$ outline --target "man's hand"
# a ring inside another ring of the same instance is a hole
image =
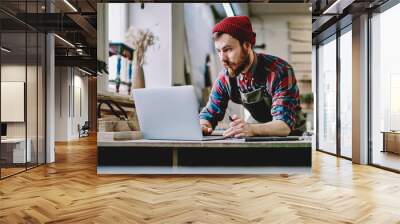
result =
[[[231,116],[232,120],[230,124],[230,128],[225,131],[224,130],[223,136],[228,137],[235,137],[235,138],[252,136],[254,135],[252,131],[252,129],[251,125],[247,123],[236,115]]]
[[[203,135],[210,135],[212,132],[213,131],[212,126],[210,122],[206,120],[200,119],[200,127],[201,125]]]

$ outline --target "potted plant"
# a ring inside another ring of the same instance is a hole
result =
[[[313,94],[311,93],[303,93],[305,94],[300,94],[300,99],[301,107],[304,109],[312,109],[313,101]]]
[[[144,57],[148,47],[154,45],[157,39],[151,31],[147,29],[143,30],[144,29],[137,29],[130,27],[126,34],[126,42],[134,48],[133,59],[134,72],[133,77],[133,88],[145,88],[145,80],[144,76],[143,65],[145,62]]]

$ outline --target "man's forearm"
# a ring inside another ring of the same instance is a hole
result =
[[[283,121],[279,120],[274,120],[266,123],[256,124],[251,124],[251,126],[252,132],[254,136],[286,136],[290,134],[291,130],[287,124]]]

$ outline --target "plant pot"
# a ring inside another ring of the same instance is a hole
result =
[[[134,89],[145,88],[145,81],[143,67],[141,66],[136,66],[135,64],[134,69],[133,87]]]

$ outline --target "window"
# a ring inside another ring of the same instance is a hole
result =
[[[352,158],[352,38],[351,25],[349,27],[345,29],[340,37],[340,154],[345,157]]]
[[[0,79],[1,83],[0,88],[2,102],[0,106],[1,115],[2,137],[0,147],[0,178],[4,178],[11,175],[18,173],[45,163],[45,61],[46,57],[45,46],[46,39],[44,33],[27,26],[22,22],[0,11],[0,16],[3,21],[0,25],[0,45],[1,49],[0,56]],[[21,17],[26,13],[40,13],[41,7],[45,1],[25,2],[17,2],[9,1],[0,3],[0,7],[17,5],[21,11]]]
[[[317,107],[318,115],[318,149],[324,151],[332,153],[336,153],[336,83],[336,40],[334,35],[325,42],[319,45],[318,52],[318,88],[317,92],[318,98],[318,109]]]
[[[107,4],[109,12],[108,21],[108,37],[109,43],[117,44],[121,44],[125,42],[125,36],[128,29],[128,4],[124,3],[114,3],[112,4]],[[109,81],[108,92],[120,92],[124,94],[124,95],[128,95],[129,87],[127,83],[131,82],[128,74],[131,64],[131,63],[127,58],[120,55],[120,54],[116,54],[108,58],[109,77]]]
[[[371,58],[372,62],[371,66],[372,70],[371,77],[371,119],[372,123],[371,127],[372,147],[372,163],[378,165],[398,170],[400,170],[400,157],[398,153],[400,153],[400,130],[400,102],[399,98],[400,92],[400,70],[398,56],[398,52],[400,52],[400,31],[396,28],[400,19],[400,3],[382,13],[374,15],[371,19],[372,51]]]

